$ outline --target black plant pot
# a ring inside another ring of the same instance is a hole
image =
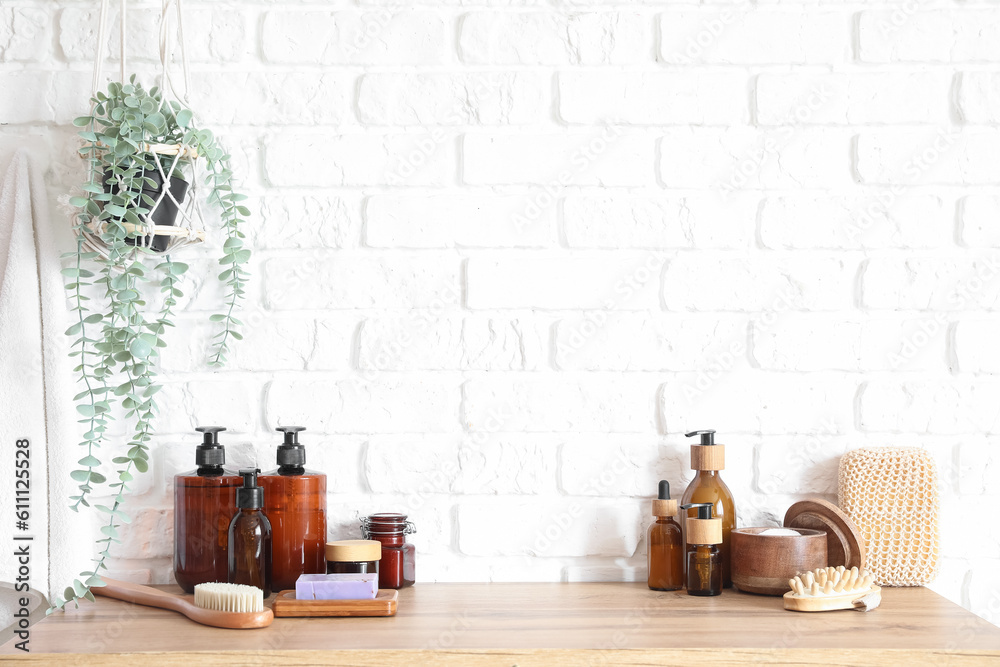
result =
[[[171,226],[175,225],[178,213],[178,207],[170,197],[171,193],[178,203],[183,203],[189,184],[181,178],[169,177],[169,193],[164,196],[150,216],[152,223],[156,225]],[[155,182],[155,188],[143,181],[142,193],[155,201],[159,198],[163,187],[163,180],[158,171],[145,171],[142,176]],[[154,235],[148,247],[157,252],[164,252],[169,245],[170,237],[166,235]],[[104,191],[110,193],[117,193],[118,189],[110,169],[106,169],[103,184]],[[144,245],[143,236],[126,238],[126,242],[130,245]]]

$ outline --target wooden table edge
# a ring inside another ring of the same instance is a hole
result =
[[[269,663],[292,667],[322,665],[350,665],[356,667],[383,667],[388,664],[482,667],[500,665],[523,667],[549,667],[554,664],[570,667],[593,667],[597,665],[673,665],[687,667],[693,663],[710,661],[712,665],[762,664],[788,666],[847,665],[870,665],[910,667],[914,664],[947,664],[951,666],[975,665],[1000,662],[1000,650],[876,649],[829,648],[825,649],[745,649],[723,648],[636,649],[383,649],[141,652],[100,654],[64,653],[47,653],[0,656],[0,663],[37,664],[71,663],[80,667],[133,666],[139,661],[149,661],[159,667],[190,667],[193,661],[201,667],[256,664],[264,657]]]

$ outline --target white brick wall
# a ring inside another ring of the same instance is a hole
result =
[[[980,530],[979,516],[1000,512],[1000,74],[1000,8],[985,0],[815,2],[811,0],[602,1],[464,0],[218,3],[188,2],[193,105],[200,118],[227,139],[252,200],[253,279],[243,317],[250,329],[225,370],[206,371],[203,350],[212,330],[203,322],[219,293],[208,254],[194,250],[177,331],[163,357],[164,393],[152,473],[137,484],[131,524],[114,570],[142,580],[169,580],[171,475],[191,467],[196,423],[223,423],[231,462],[272,467],[276,424],[304,423],[311,465],[329,472],[330,535],[352,537],[359,513],[407,510],[417,525],[421,580],[553,580],[643,578],[648,499],[662,477],[680,491],[689,474],[684,429],[715,427],[729,447],[727,473],[744,526],[779,519],[790,502],[812,495],[835,498],[837,457],[858,445],[926,446],[940,464],[945,506],[945,568],[936,589],[998,623],[1000,533]],[[96,30],[95,11],[72,0],[22,0],[0,10],[0,164],[21,144],[41,155],[53,199],[82,180],[69,121],[85,109]],[[143,1],[131,9],[130,63],[149,78],[156,70],[156,3]],[[974,527],[981,534],[972,558],[958,536]],[[972,519],[954,513],[964,503],[978,508]],[[118,52],[118,30],[111,30],[106,51]]]

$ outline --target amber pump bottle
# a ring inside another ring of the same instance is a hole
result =
[[[272,557],[272,530],[269,520],[262,510],[265,495],[263,490],[257,483],[259,469],[241,469],[240,474],[243,478],[243,486],[236,490],[236,504],[238,509],[229,527],[228,568],[228,582],[254,586],[262,589],[265,598],[270,595],[272,588],[271,563]]]
[[[685,552],[681,526],[674,519],[678,512],[677,501],[670,498],[669,483],[665,480],[660,480],[657,499],[652,501],[652,512],[656,520],[649,526],[647,537],[648,587],[653,590],[668,591],[678,590],[684,587],[684,556]]]
[[[284,440],[277,450],[277,469],[261,475],[261,484],[265,493],[265,512],[270,520],[273,532],[272,569],[274,588],[279,591],[293,589],[300,574],[326,573],[326,474],[305,469],[306,457],[305,449],[298,439],[298,434],[306,428],[298,426],[287,426],[276,429],[283,434]]]
[[[225,450],[218,440],[218,433],[227,429],[216,426],[199,426],[196,430],[204,434],[202,443],[197,447],[195,455],[197,469],[174,476],[174,575],[177,582],[186,593],[192,593],[195,585],[210,582],[226,582],[228,575],[228,533],[231,520],[236,511],[235,490],[242,482],[241,477],[224,468]]]
[[[712,517],[712,504],[707,503],[682,504],[683,509],[697,511],[697,518],[686,518],[687,548],[687,587],[689,595],[700,596],[716,596],[721,594],[722,587],[722,564],[721,551],[718,546],[722,541],[722,524],[720,519]]]
[[[695,478],[690,482],[681,499],[682,505],[694,503],[710,503],[713,507],[713,516],[721,521],[722,529],[722,541],[721,546],[723,587],[731,587],[730,548],[730,539],[731,531],[736,528],[735,502],[732,493],[721,478],[720,473],[725,467],[725,445],[714,443],[715,430],[701,430],[687,433],[686,437],[700,436],[700,444],[691,445],[691,468],[697,472]],[[686,517],[696,517],[695,510],[688,510]]]

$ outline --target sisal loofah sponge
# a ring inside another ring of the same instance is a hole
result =
[[[867,553],[865,565],[878,584],[885,586],[919,586],[930,582],[937,576],[940,563],[939,498],[937,468],[927,451],[917,448],[861,448],[848,452],[841,460],[839,471],[839,505],[861,532]]]

